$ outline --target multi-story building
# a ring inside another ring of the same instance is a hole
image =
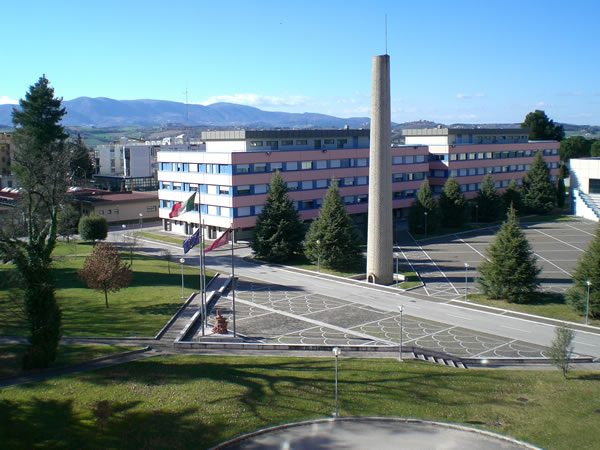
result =
[[[201,134],[206,148],[185,150],[161,149],[158,155],[160,215],[164,229],[188,235],[203,222],[209,238],[214,238],[218,231],[231,227],[242,230],[242,236],[247,237],[264,205],[273,172],[279,171],[288,188],[290,197],[303,220],[310,220],[316,217],[332,179],[336,179],[347,210],[359,226],[366,224],[368,194],[369,130],[307,130],[215,131]],[[424,179],[429,178],[434,192],[439,193],[450,174],[455,176],[467,198],[474,198],[486,173],[490,173],[499,189],[505,188],[513,178],[519,185],[525,172],[530,166],[536,152],[541,151],[555,178],[558,171],[558,141],[528,142],[528,129],[438,129],[404,130],[406,145],[392,147],[392,183],[394,218],[396,222],[404,217]],[[195,210],[171,219],[169,213],[175,203],[185,201],[195,192],[199,193],[195,198]]]
[[[590,157],[586,158],[572,158],[569,162],[570,186],[571,210],[574,215],[598,222],[600,219],[600,158],[596,157]]]
[[[509,185],[510,181],[514,179],[517,185],[521,185],[524,174],[530,167],[537,152],[541,152],[551,172],[552,179],[557,180],[559,161],[559,141],[528,141],[528,129],[430,128],[426,129],[403,129],[406,144],[428,145],[429,151],[429,180],[434,193],[440,193],[445,182],[452,174],[460,185],[465,197],[469,199],[475,197],[485,174],[490,173],[497,189],[501,190]]]
[[[157,171],[158,173],[157,152],[162,149],[182,150],[190,148],[195,149],[201,148],[198,143],[183,143],[183,137],[179,136],[174,139],[175,144],[171,144],[171,139],[164,139],[160,141],[152,141],[124,138],[111,144],[97,145],[94,150],[96,173],[94,177],[96,186],[100,188],[115,191],[158,191]]]
[[[307,130],[225,131],[203,132],[202,139],[207,144],[204,150],[180,151],[161,150],[158,155],[159,167],[159,182],[160,216],[163,220],[164,229],[188,235],[203,221],[209,238],[215,237],[218,231],[232,227],[242,232],[241,236],[248,236],[265,204],[268,186],[275,171],[279,171],[289,190],[289,195],[303,220],[310,220],[316,217],[331,181],[338,180],[340,193],[348,211],[358,223],[366,223],[368,188],[369,130]],[[428,173],[427,146],[410,145],[393,148],[393,205],[397,218],[411,204],[418,188]],[[169,215],[174,203],[184,201],[197,191],[195,211],[170,220]]]
[[[10,169],[11,165],[11,137],[10,133],[1,132],[0,135],[0,189],[7,187],[13,187],[13,181]]]

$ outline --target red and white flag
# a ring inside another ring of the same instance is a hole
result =
[[[206,253],[226,244],[228,241],[228,234],[231,230],[231,228],[229,228],[217,239],[208,247],[204,249],[205,254]]]
[[[187,212],[194,210],[194,201],[196,193],[195,191],[184,204],[182,202],[178,202],[174,204],[170,213],[169,214],[169,218],[177,217],[182,215]]]

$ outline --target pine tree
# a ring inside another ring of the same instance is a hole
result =
[[[24,356],[23,364],[26,369],[48,367],[55,359],[57,346],[61,335],[61,312],[55,298],[55,282],[51,271],[52,255],[57,236],[57,216],[66,194],[68,173],[70,164],[70,153],[66,149],[65,140],[67,135],[60,123],[66,111],[61,106],[62,100],[54,97],[54,91],[49,85],[49,81],[43,76],[29,90],[19,104],[21,108],[12,110],[15,129],[13,136],[15,152],[13,170],[22,192],[26,235],[28,239],[21,239],[17,236],[8,234],[8,227],[0,227],[0,257],[5,261],[13,261],[23,293],[24,307],[30,330],[30,344]]]
[[[524,210],[521,191],[517,185],[514,179],[510,181],[509,185],[505,191],[502,196],[503,204],[504,202],[505,211],[508,211],[512,205],[517,213],[522,213]]]
[[[478,221],[485,222],[492,222],[498,220],[503,210],[503,203],[494,185],[494,182],[490,174],[486,174],[484,178],[475,200],[475,204],[477,207]]]
[[[587,281],[590,281],[589,312],[589,316],[593,318],[600,318],[600,225],[596,231],[596,235],[586,250],[581,257],[573,274],[573,285],[567,293],[567,302],[580,312],[585,314],[587,299],[587,294],[588,290]]]
[[[445,183],[439,199],[439,205],[442,218],[442,225],[446,227],[459,227],[463,225],[466,217],[467,205],[466,199],[460,189],[460,185],[456,181],[453,175]]]
[[[553,209],[556,199],[556,190],[554,185],[550,180],[550,172],[543,159],[541,152],[537,152],[532,165],[528,171],[524,174],[522,191],[523,195],[523,202],[528,211],[537,214],[545,214],[549,212]]]
[[[354,229],[353,222],[345,208],[339,193],[337,181],[333,181],[330,186],[321,209],[319,215],[311,224],[304,243],[305,254],[309,260],[315,262],[319,261],[326,267],[337,269],[345,269],[353,267],[360,259],[361,253],[358,241],[359,239]]]
[[[426,179],[422,184],[417,194],[417,197],[410,207],[408,218],[409,231],[413,233],[426,234],[436,231],[439,226],[440,220],[440,215],[439,206],[433,195],[429,182]]]
[[[300,220],[298,213],[287,195],[287,189],[283,180],[277,171],[271,181],[267,200],[263,210],[258,217],[254,230],[251,246],[256,256],[265,260],[275,262],[284,262],[300,252],[302,248],[301,243],[304,237],[305,231],[304,225]]]
[[[559,208],[563,208],[565,205],[566,196],[564,179],[560,177],[559,178],[557,182],[556,193],[556,203]]]
[[[526,238],[519,225],[514,208],[510,207],[508,212],[507,219],[502,225],[494,240],[486,251],[486,258],[478,268],[480,275],[478,282],[484,294],[495,299],[505,299],[510,302],[520,303],[525,302],[536,289],[539,284],[538,277],[540,270],[536,264],[536,259]]]

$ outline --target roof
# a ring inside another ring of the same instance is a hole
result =
[[[113,192],[101,190],[92,190],[88,189],[84,192],[80,191],[73,194],[73,195],[77,200],[88,203],[123,203],[145,201],[158,201],[158,192],[139,192],[135,191],[131,192]]]
[[[359,136],[370,136],[370,129],[303,129],[301,130],[234,130],[208,131],[202,132],[202,140],[210,141],[260,139],[284,139],[307,138],[337,138]]]

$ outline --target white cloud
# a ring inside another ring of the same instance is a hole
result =
[[[226,95],[212,96],[205,100],[197,103],[204,105],[208,105],[219,102],[226,102],[258,107],[289,106],[297,106],[306,104],[310,101],[308,97],[295,95],[283,97],[273,96],[267,96],[259,94],[235,94],[231,95]]]
[[[481,93],[469,94],[460,93],[456,94],[456,96],[457,99],[463,99],[480,98],[485,97],[485,94]]]
[[[10,98],[7,96],[0,96],[0,104],[18,104],[18,101]]]

